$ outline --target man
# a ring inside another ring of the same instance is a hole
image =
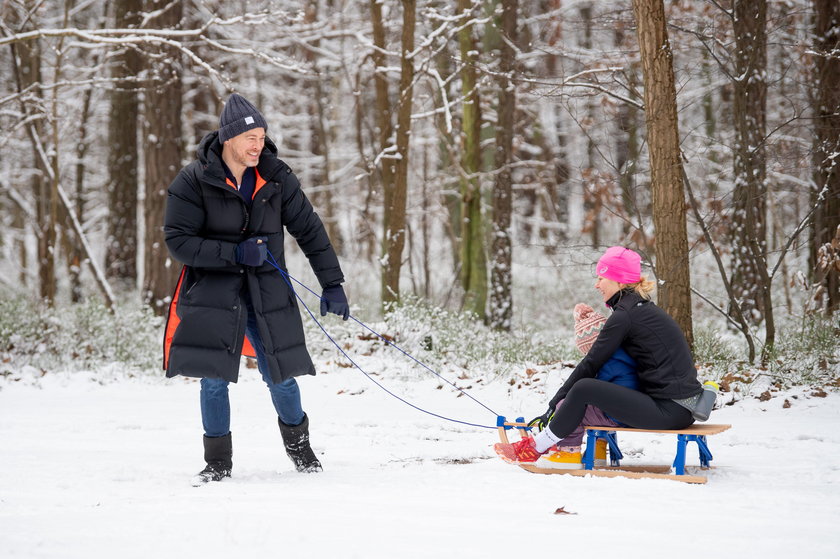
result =
[[[204,432],[204,454],[206,466],[194,479],[194,486],[231,476],[232,452],[228,382],[237,382],[241,353],[255,355],[262,377],[269,389],[287,454],[299,472],[323,471],[309,443],[309,419],[303,410],[296,376],[316,374],[305,344],[304,333],[295,295],[287,279],[273,267],[273,261],[285,271],[284,228],[293,236],[308,259],[322,288],[321,315],[331,312],[348,319],[350,309],[341,284],[345,279],[324,227],[288,166],[277,157],[277,147],[266,137],[267,123],[258,109],[239,94],[231,94],[220,116],[220,129],[205,136],[198,146],[197,160],[182,169],[169,188],[164,228],[166,243],[173,257],[184,264],[170,307],[165,337],[164,362],[167,377],[178,375],[201,378],[200,403]]]

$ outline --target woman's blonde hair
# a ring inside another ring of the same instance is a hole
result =
[[[648,280],[646,276],[640,276],[640,281],[629,284],[623,284],[625,289],[632,289],[643,298],[649,299],[656,286],[655,282],[651,280]]]

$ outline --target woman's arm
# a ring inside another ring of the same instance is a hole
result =
[[[628,313],[622,310],[618,310],[609,317],[589,352],[577,366],[549,403],[549,409],[553,410],[559,401],[564,398],[573,385],[582,378],[594,378],[603,365],[607,362],[623,343],[630,329],[630,319]]]

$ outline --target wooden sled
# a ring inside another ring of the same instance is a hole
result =
[[[572,470],[540,467],[535,464],[518,464],[522,468],[532,473],[549,474],[561,474],[578,476],[621,477],[640,479],[666,479],[690,483],[703,484],[707,483],[707,478],[696,471],[711,469],[710,462],[713,458],[708,446],[707,437],[727,430],[732,426],[727,424],[699,424],[680,430],[650,430],[618,427],[584,426],[587,440],[585,451],[582,458],[583,468]],[[617,442],[616,432],[629,432],[677,435],[677,450],[675,459],[672,465],[639,465],[621,466],[620,461],[623,457]],[[499,416],[496,420],[501,443],[509,444],[507,429],[517,429],[522,437],[528,436],[529,427],[522,417],[510,423],[503,416]],[[600,438],[606,440],[609,448],[610,466],[595,467],[594,456],[595,441]],[[700,468],[692,467],[692,473],[688,474],[685,464],[687,442],[694,442],[698,445],[700,460]]]

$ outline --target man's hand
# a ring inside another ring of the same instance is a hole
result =
[[[329,312],[343,317],[343,320],[348,320],[350,314],[350,310],[347,298],[341,285],[338,285],[324,288],[321,299],[320,306],[320,312],[321,316],[325,316]]]
[[[267,256],[267,237],[252,237],[240,243],[236,246],[235,253],[236,262],[243,265],[255,267],[263,264]]]

